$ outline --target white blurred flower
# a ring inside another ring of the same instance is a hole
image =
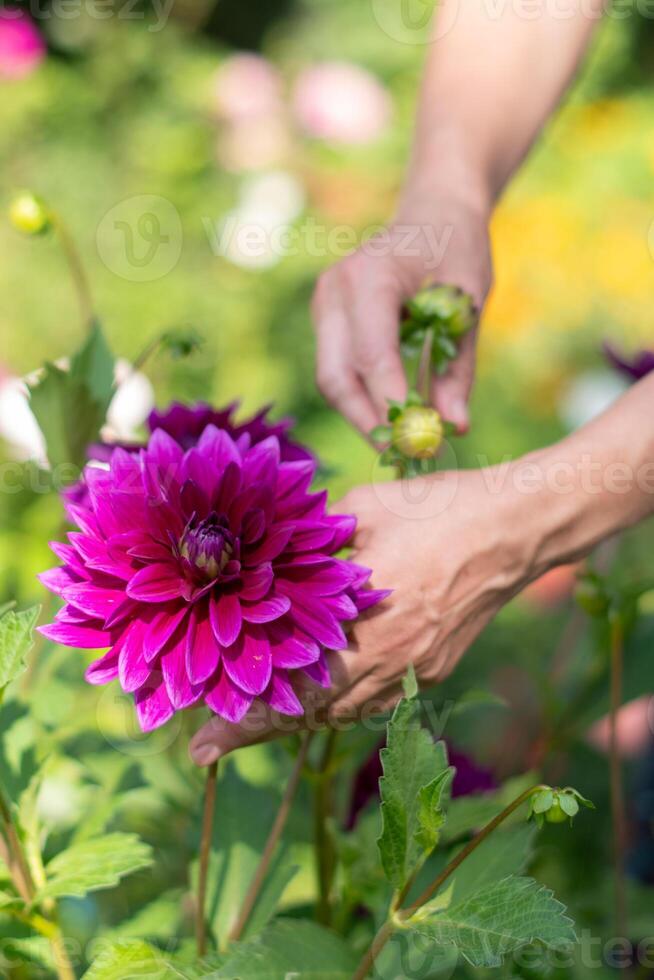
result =
[[[248,120],[275,112],[280,112],[282,105],[282,90],[281,79],[275,67],[263,57],[255,54],[241,53],[229,57],[216,72],[214,84],[214,96],[216,108],[220,116],[233,122]]]
[[[280,261],[288,251],[290,242],[289,235],[292,223],[303,210],[305,199],[304,190],[300,182],[290,174],[282,171],[273,171],[244,181],[238,206],[226,215],[221,225],[219,241],[221,254],[239,267],[255,269],[272,267]]]
[[[629,388],[628,382],[613,372],[607,370],[587,371],[577,376],[563,394],[559,406],[559,416],[569,430],[573,431],[582,426],[600,414]]]
[[[293,94],[293,107],[296,118],[304,130],[312,136],[339,143],[356,144],[366,144],[378,138],[385,130],[390,120],[392,108],[390,94],[374,75],[359,66],[345,62],[325,62],[304,70],[296,81]]]
[[[14,457],[20,460],[32,460],[42,467],[47,468],[48,464],[44,437],[30,408],[28,385],[37,382],[42,372],[41,368],[23,379],[11,376],[0,377],[0,435],[11,447]],[[129,362],[120,358],[115,364],[115,380],[117,387],[107,413],[107,424],[103,427],[102,436],[106,441],[134,441],[138,436],[138,430],[145,421],[154,404],[154,391],[148,378],[140,372],[134,372]],[[54,363],[63,370],[68,370],[69,363],[67,359],[61,359]]]
[[[138,430],[142,426],[153,407],[155,398],[153,386],[149,380],[143,373],[133,371],[131,363],[124,359],[117,359],[115,367],[115,379],[117,388],[107,411],[107,429],[112,441],[134,441],[138,436]]]
[[[43,822],[50,826],[65,827],[72,826],[80,819],[83,801],[80,787],[67,777],[65,770],[62,774],[57,774],[45,777],[41,785],[37,800],[37,811]]]
[[[15,458],[22,460],[34,460],[41,466],[47,465],[44,438],[29,405],[28,389],[24,380],[11,376],[0,379],[0,435],[9,445]]]

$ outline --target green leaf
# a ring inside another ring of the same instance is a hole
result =
[[[554,898],[552,892],[530,878],[510,877],[482,889],[462,902],[453,904],[445,912],[425,905],[407,924],[420,934],[440,945],[452,945],[474,967],[496,967],[501,965],[505,956],[524,945],[537,942],[551,948],[557,948],[574,943],[576,939],[572,922],[565,914],[565,907]]]
[[[279,919],[268,927],[255,939],[239,945],[221,968],[211,975],[212,980],[282,980],[288,975],[303,980],[349,980],[357,965],[357,958],[339,936],[309,921]]]
[[[382,831],[378,842],[382,863],[386,876],[396,889],[402,888],[434,845],[430,843],[444,821],[441,798],[453,773],[448,767],[444,742],[434,743],[429,733],[420,726],[420,705],[413,693],[417,690],[415,675],[409,675],[405,683],[405,690],[410,695],[399,702],[388,725],[387,744],[380,754],[384,773],[380,781]],[[439,787],[436,780],[443,780]]]
[[[69,371],[50,363],[46,364],[40,377],[30,388],[30,405],[45,438],[49,462],[53,468],[73,464],[79,468],[85,464],[87,446],[98,438],[114,389],[114,360],[99,325],[95,324],[81,348],[72,356]],[[74,480],[75,474],[70,472],[70,479]]]
[[[558,801],[561,808],[565,814],[572,818],[579,812],[579,803],[573,794],[563,792],[558,795]]]
[[[0,910],[16,905],[21,905],[22,901],[19,897],[8,892],[0,890]]]
[[[183,913],[183,893],[178,890],[172,890],[157,897],[153,901],[141,908],[130,918],[122,922],[103,935],[115,940],[140,939],[160,939],[165,940],[176,934],[180,919]]]
[[[5,612],[0,619],[0,693],[11,682],[26,669],[25,658],[33,642],[33,630],[39,615],[40,607],[35,606],[20,612],[10,610]]]
[[[113,833],[106,836],[74,845],[53,858],[46,867],[47,883],[36,896],[39,901],[47,897],[73,896],[82,897],[89,892],[114,886],[125,876],[152,864],[152,849],[133,834]]]
[[[147,943],[137,940],[125,941],[114,944],[104,949],[94,961],[91,967],[84,975],[83,980],[130,980],[138,978],[148,978],[148,980],[161,980],[183,974],[174,972],[161,952]]]

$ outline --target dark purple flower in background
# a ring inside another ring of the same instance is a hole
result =
[[[134,693],[139,722],[145,732],[163,724],[177,711],[202,701],[227,720],[238,723],[258,697],[283,714],[302,714],[302,708],[291,683],[292,672],[300,672],[320,686],[330,685],[327,651],[347,646],[343,626],[389,593],[367,589],[370,570],[334,556],[354,533],[355,518],[326,514],[326,493],[309,492],[316,465],[313,459],[282,461],[279,437],[272,435],[253,445],[249,430],[236,437],[210,423],[187,450],[162,427],[156,427],[147,446],[136,452],[114,449],[107,469],[90,466],[84,471],[89,500],[82,505],[68,502],[68,515],[80,529],[69,534],[69,543],[51,545],[64,564],[40,576],[46,586],[66,601],[53,624],[41,628],[46,638],[76,648],[109,649],[86,670],[88,682],[100,685],[118,678],[124,691]]]
[[[288,431],[293,425],[293,419],[283,419],[277,422],[272,422],[266,418],[271,408],[266,407],[253,416],[240,423],[236,422],[233,417],[240,404],[235,402],[221,409],[215,409],[207,403],[199,403],[191,407],[175,401],[164,411],[152,410],[146,422],[151,433],[161,428],[174,438],[185,451],[196,444],[206,427],[210,424],[224,430],[235,440],[246,433],[250,438],[252,446],[271,436],[276,436],[279,442],[281,458],[283,462],[302,460],[313,460],[313,456],[308,450],[288,437]]]
[[[605,342],[602,348],[607,359],[612,366],[632,381],[637,382],[654,370],[654,350],[641,350],[630,358],[620,353],[609,343]]]

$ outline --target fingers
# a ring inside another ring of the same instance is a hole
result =
[[[356,372],[352,353],[349,322],[337,296],[333,294],[320,305],[315,315],[316,329],[316,376],[318,387],[326,399],[356,428],[366,436],[377,423],[376,412]]]
[[[207,766],[235,750],[250,745],[297,732],[304,727],[303,717],[283,717],[279,715],[262,702],[257,702],[240,724],[234,724],[216,715],[195,734],[190,743],[189,749],[192,760],[197,766]]]
[[[459,433],[465,433],[469,427],[469,411],[468,404],[475,374],[477,330],[476,328],[465,335],[460,344],[459,352],[455,360],[451,362],[445,374],[434,379],[432,386],[432,401],[434,406],[444,419],[453,423]]]
[[[407,387],[399,349],[399,318],[402,299],[400,287],[386,266],[364,256],[355,255],[331,269],[320,278],[314,298],[313,312],[317,338],[316,371],[318,386],[329,402],[336,408],[366,436],[377,425],[387,421],[387,399],[404,399]]]

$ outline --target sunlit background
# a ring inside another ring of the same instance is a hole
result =
[[[200,351],[181,362],[159,353],[114,408],[113,430],[123,438],[135,437],[152,400],[203,399],[221,405],[239,397],[248,411],[268,402],[298,420],[300,435],[319,453],[334,495],[378,473],[372,452],[322,400],[314,386],[309,301],[318,272],[354,244],[391,216],[405,164],[427,36],[425,27],[403,30],[376,0],[173,0],[171,7],[62,1],[32,8],[35,18],[0,17],[0,168],[3,205],[21,187],[36,191],[62,215],[82,253],[103,327],[126,372],[162,329],[192,328],[204,339]],[[651,21],[626,7],[607,19],[571,95],[501,202],[491,225],[497,280],[483,320],[472,432],[453,449],[460,466],[501,459],[552,441],[586,420],[627,386],[606,364],[601,345],[607,339],[626,352],[654,345],[654,37]],[[76,298],[60,251],[50,237],[26,239],[0,217],[0,423],[3,459],[38,457],[40,449],[17,381],[47,360],[66,356],[82,336]],[[514,704],[512,720],[496,715],[481,725],[487,736],[475,743],[476,726],[461,726],[456,738],[504,776],[530,765],[529,738],[539,720],[538,690],[569,606],[574,574],[564,569],[509,607],[453,679],[452,693],[484,685]],[[45,600],[34,574],[51,563],[46,541],[56,533],[60,516],[55,496],[25,491],[0,493],[0,599]],[[60,650],[46,667],[49,685],[34,696],[34,713],[45,726],[64,724],[75,704],[91,724],[99,717],[105,736],[121,741],[125,724],[106,692],[83,690],[76,655]],[[62,826],[75,817],[76,793],[87,792],[77,772],[63,767],[44,806],[62,807]],[[642,534],[626,542],[624,565],[631,571],[646,566],[652,539]],[[604,786],[604,761],[586,749],[573,765]],[[543,870],[571,901],[577,884],[544,855]],[[239,233],[252,227],[264,231],[258,247],[243,247]],[[289,255],[272,239],[278,228],[288,228]],[[256,762],[241,763],[257,779]],[[65,684],[56,674],[65,660]]]

